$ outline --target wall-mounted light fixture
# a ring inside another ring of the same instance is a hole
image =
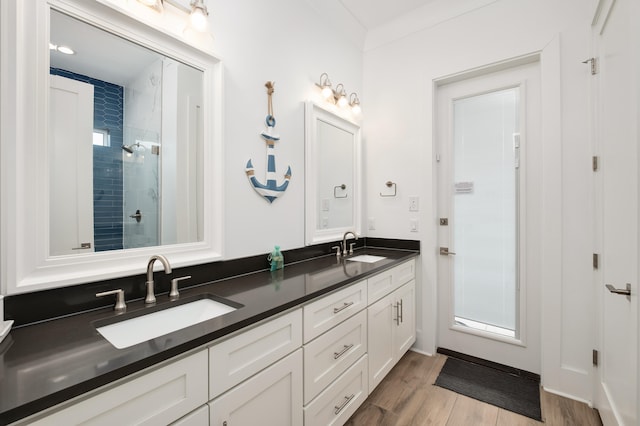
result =
[[[154,9],[159,12],[163,11],[163,6],[164,2],[168,3],[190,15],[191,26],[198,31],[203,32],[207,29],[208,20],[207,18],[209,14],[206,5],[204,4],[204,0],[191,0],[188,8],[176,0],[136,0],[146,6]]]
[[[349,105],[354,114],[361,114],[361,108],[359,98],[355,92],[347,97],[347,93],[342,83],[339,84],[333,89],[331,82],[327,73],[322,73],[320,77],[320,81],[315,85],[321,89],[322,95],[324,98],[342,108],[343,108]]]

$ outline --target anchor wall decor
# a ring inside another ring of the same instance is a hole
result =
[[[272,99],[272,95],[274,92],[274,82],[269,81],[264,85],[267,87],[268,101],[268,114],[266,118],[266,129],[260,134],[265,141],[267,148],[267,163],[266,184],[260,183],[256,177],[254,168],[250,159],[248,160],[245,170],[246,174],[255,190],[259,194],[271,203],[287,189],[292,173],[289,165],[284,177],[284,182],[278,186],[276,176],[275,151],[275,142],[281,138],[273,131],[276,124],[275,118],[273,114]]]

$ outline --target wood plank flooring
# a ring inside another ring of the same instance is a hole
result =
[[[548,426],[602,426],[599,415],[585,404],[545,392],[541,389],[541,403],[543,423],[453,392],[433,385],[446,359],[445,355],[427,356],[409,351],[347,422],[347,426],[384,426],[417,425],[450,426],[479,426],[484,425],[507,426],[532,426],[544,424]]]

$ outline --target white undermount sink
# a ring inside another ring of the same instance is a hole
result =
[[[208,298],[204,298],[195,301],[114,323],[96,328],[98,332],[118,349],[123,349],[190,326],[225,314],[236,310],[235,307]]]
[[[349,257],[351,258],[346,258],[346,260],[353,261],[368,263],[374,263],[384,259],[386,259],[386,257],[371,255],[357,255],[359,256]]]

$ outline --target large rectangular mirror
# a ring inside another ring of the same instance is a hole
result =
[[[8,37],[2,37],[3,81],[3,102],[16,107],[2,110],[2,167],[5,172],[2,191],[2,230],[12,230],[2,235],[2,289],[5,294],[21,293],[143,272],[149,255],[164,253],[176,267],[221,259],[222,237],[221,64],[210,52],[162,27],[162,21],[152,26],[139,21],[134,6],[143,11],[136,2],[116,5],[80,0],[52,0],[33,2],[10,1],[2,5],[2,24]]]
[[[52,9],[50,16],[50,85],[49,94],[50,200],[50,255],[55,256],[196,242],[203,239],[203,201],[202,182],[198,182],[202,166],[203,138],[203,72],[176,60]]]
[[[361,205],[360,146],[361,142],[360,129],[358,124],[312,102],[307,102],[305,111],[306,121],[305,154],[306,169],[305,214],[305,237],[307,245],[341,239],[345,231],[350,230],[360,234],[361,230],[360,219]]]

